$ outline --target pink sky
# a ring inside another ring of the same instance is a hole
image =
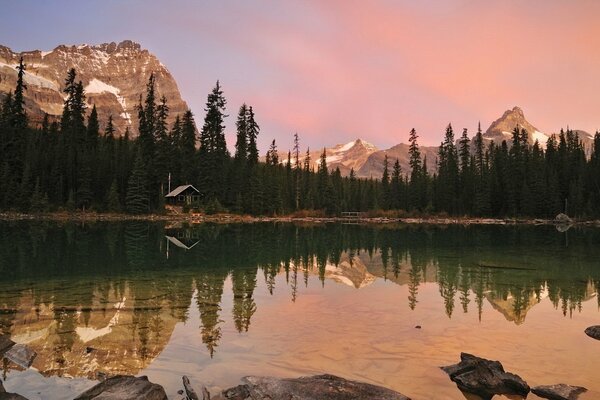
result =
[[[409,130],[414,126],[421,135],[422,144],[438,145],[448,121],[459,131],[465,126],[473,133],[480,119],[484,129],[507,109],[519,105],[529,121],[544,132],[553,132],[567,126],[592,132],[600,127],[600,1],[508,0],[474,0],[368,1],[340,0],[199,2],[180,0],[172,4],[158,1],[91,3],[75,6],[99,16],[79,27],[52,20],[52,35],[42,39],[34,34],[22,40],[0,28],[0,34],[15,50],[49,47],[62,43],[97,43],[127,39],[136,40],[156,54],[175,76],[184,97],[201,123],[206,95],[219,78],[229,102],[228,138],[232,146],[235,114],[242,101],[253,105],[262,128],[259,144],[263,152],[272,138],[276,138],[282,150],[291,146],[293,132],[299,132],[303,146],[314,148],[342,143],[360,137],[382,148],[407,140]],[[31,22],[50,27],[50,22],[39,5],[26,10]]]

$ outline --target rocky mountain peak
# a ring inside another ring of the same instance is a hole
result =
[[[111,114],[115,128],[120,135],[129,127],[132,133],[137,132],[137,117],[136,106],[139,100],[139,96],[145,92],[146,84],[151,73],[156,77],[157,99],[165,95],[170,111],[169,125],[178,114],[183,114],[187,109],[187,105],[182,99],[175,80],[165,66],[154,55],[133,40],[124,40],[118,43],[114,42],[95,45],[86,44],[76,45],[60,45],[49,51],[36,51],[14,52],[6,46],[0,46],[0,96],[14,89],[16,82],[16,65],[22,55],[26,66],[25,79],[28,87],[25,93],[26,107],[31,120],[35,124],[41,121],[45,112],[57,120],[62,112],[64,97],[62,90],[67,72],[70,68],[75,68],[78,80],[83,82],[89,109],[96,105],[102,127]]]
[[[545,145],[548,138],[547,134],[541,132],[526,119],[523,111],[520,107],[516,106],[511,109],[505,111],[501,117],[493,122],[484,134],[484,139],[493,140],[497,143],[501,143],[505,139],[509,144],[512,139],[512,132],[515,127],[528,130],[529,140],[532,144],[537,140],[541,145]]]

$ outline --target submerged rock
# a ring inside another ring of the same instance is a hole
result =
[[[5,389],[1,380],[0,381],[0,400],[28,400],[28,399],[18,394],[12,393],[7,393]]]
[[[16,344],[9,349],[9,350],[5,352],[4,357],[9,360],[18,365],[24,368],[29,368],[37,355],[37,353],[25,345],[21,344]]]
[[[244,384],[223,391],[223,398],[230,400],[259,400],[282,399],[316,400],[410,400],[409,398],[395,391],[374,385],[348,380],[332,375],[318,375],[307,377],[302,377],[295,379],[284,379],[269,377],[246,377],[242,380]]]
[[[150,382],[146,376],[138,377],[123,375],[119,375],[106,379],[78,396],[75,400],[135,400],[139,399],[152,400],[167,400],[167,396],[162,386]]]
[[[595,339],[600,340],[600,325],[595,325],[597,326],[591,326],[586,329],[585,332],[587,335]]]
[[[531,389],[533,393],[540,397],[552,400],[576,400],[578,397],[578,395],[588,390],[584,387],[576,386],[572,386],[564,384],[557,384],[555,385],[544,385],[535,387]]]
[[[516,374],[505,372],[501,362],[484,359],[467,353],[461,353],[461,359],[460,363],[444,367],[441,367],[457,385],[460,390],[477,395],[485,399],[490,399],[495,395],[516,395],[525,396],[529,393],[530,389],[526,382]]]

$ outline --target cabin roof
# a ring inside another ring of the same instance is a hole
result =
[[[200,192],[192,185],[188,185],[190,184],[186,185],[183,185],[179,186],[166,195],[165,197],[175,197],[182,193],[188,189],[190,188],[194,190],[197,194],[198,193]]]

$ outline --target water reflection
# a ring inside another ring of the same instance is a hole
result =
[[[295,301],[314,276],[322,286],[340,284],[359,289],[371,286],[378,279],[408,287],[408,296],[402,306],[415,310],[419,308],[419,289],[424,282],[437,283],[447,319],[458,313],[476,312],[481,320],[486,300],[511,323],[524,324],[529,310],[546,297],[565,317],[581,311],[583,302],[597,295],[600,282],[600,231],[571,229],[567,247],[564,236],[552,227],[433,227],[325,225],[305,226],[283,224],[215,225],[178,228],[143,222],[78,226],[69,224],[1,222],[0,230],[0,330],[17,342],[26,343],[39,353],[33,365],[45,375],[93,377],[98,370],[134,374],[148,366],[165,348],[177,324],[185,321],[198,325],[201,338],[211,358],[218,352],[224,321],[231,320],[239,333],[250,332],[257,306],[255,295],[258,281],[262,279],[269,294],[286,290],[291,302]],[[232,292],[232,316],[225,315],[223,304],[228,281]],[[199,320],[188,321],[190,306],[198,308]],[[277,285],[279,275],[285,276],[285,285]],[[4,371],[15,366],[4,363]]]

